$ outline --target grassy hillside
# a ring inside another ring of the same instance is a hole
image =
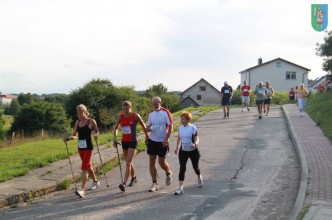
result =
[[[311,96],[308,100],[308,104],[305,110],[323,131],[326,136],[330,139],[330,140],[332,144],[332,91],[330,90],[324,93],[316,93]]]

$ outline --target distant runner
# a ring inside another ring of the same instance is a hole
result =
[[[242,111],[240,112],[243,112],[244,106],[246,106],[248,111],[250,110],[249,108],[250,96],[249,98],[251,89],[250,85],[247,85],[247,81],[245,81],[244,80],[243,85],[241,88],[242,102]]]
[[[256,96],[256,103],[258,110],[259,115],[259,119],[263,118],[262,117],[262,108],[264,101],[265,96],[266,94],[266,90],[263,86],[263,82],[261,81],[260,80],[258,87],[257,86],[254,92],[254,93]]]
[[[231,86],[229,86],[227,80],[226,82],[225,80],[224,85],[221,89],[221,99],[222,97],[221,105],[223,106],[224,118],[229,117],[230,105],[233,93],[233,90]]]
[[[307,89],[304,88],[304,84],[301,84],[299,89],[297,91],[298,105],[300,113],[301,118],[303,115],[303,109],[304,109],[306,105],[306,101],[307,97],[309,94],[307,90]]]
[[[274,95],[274,91],[272,87],[270,86],[270,82],[268,81],[267,80],[265,88],[266,90],[266,95],[264,100],[264,104],[263,109],[264,107],[264,114],[266,111],[266,115],[267,117],[270,110],[270,106],[272,98]]]

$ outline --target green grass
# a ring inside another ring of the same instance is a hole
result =
[[[8,115],[3,115],[3,119],[5,120],[4,128],[3,126],[4,131],[6,131],[10,129],[12,123],[14,118],[12,117],[14,116]]]
[[[303,208],[302,209],[297,217],[297,220],[303,220],[306,214],[308,213],[310,206],[306,206]]]
[[[314,93],[308,100],[308,104],[305,110],[323,131],[326,136],[328,137],[332,144],[332,91],[328,90],[327,92],[323,93]]]
[[[60,137],[56,139],[34,140],[30,139],[21,144],[14,145],[7,147],[0,148],[0,182],[3,182],[12,178],[25,175],[31,170],[45,166],[53,162],[64,159],[68,157],[65,144]],[[181,112],[185,110],[193,113],[193,120],[196,120],[206,113],[221,108],[217,106],[208,107],[188,108],[172,114],[173,117],[175,132],[180,124],[180,120],[179,116]],[[108,147],[112,147],[113,135],[112,133],[104,133],[99,136],[98,141],[99,146],[106,143]],[[68,142],[68,148],[71,156],[77,154],[77,140]],[[112,163],[107,163],[106,167],[101,168],[102,172],[106,172],[116,166],[117,162]],[[143,137],[140,141],[137,150],[139,152],[145,151],[146,149]],[[140,130],[140,135],[143,135],[142,130]]]

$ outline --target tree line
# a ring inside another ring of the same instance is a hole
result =
[[[25,94],[19,94],[17,99],[12,100],[11,105],[4,110],[4,114],[13,115],[14,119],[8,134],[9,136],[12,132],[25,137],[31,137],[42,129],[50,135],[59,135],[72,130],[72,127],[77,119],[76,107],[79,103],[86,105],[92,118],[96,120],[101,130],[108,130],[114,125],[117,115],[122,111],[122,102],[126,100],[132,101],[133,105],[133,110],[138,112],[145,120],[151,108],[151,99],[155,96],[159,96],[163,99],[164,106],[172,112],[180,110],[180,97],[174,92],[168,92],[166,87],[162,84],[152,85],[145,91],[143,95],[139,95],[135,90],[133,86],[115,86],[110,80],[104,79],[93,79],[82,87],[72,91],[70,94],[60,94],[44,95],[40,97],[29,93]],[[0,120],[0,130],[2,127],[2,120]],[[6,136],[2,132],[2,137]]]

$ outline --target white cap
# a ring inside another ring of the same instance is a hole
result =
[[[224,81],[224,84],[228,84],[228,82],[226,81]]]

